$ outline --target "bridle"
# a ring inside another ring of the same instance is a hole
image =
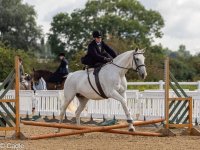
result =
[[[132,66],[133,68],[133,61],[135,63],[136,69],[134,71],[138,72],[139,68],[144,66],[145,68],[145,64],[138,65],[137,61],[135,57],[135,55],[141,54],[145,54],[141,52],[140,53],[134,52],[133,55]],[[118,67],[123,69],[127,69],[127,70],[131,68],[125,68],[127,67],[120,66],[114,63],[113,62],[113,61],[110,63]]]

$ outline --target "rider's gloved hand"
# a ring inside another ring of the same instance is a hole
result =
[[[105,58],[103,59],[107,62],[111,62],[112,60],[112,58],[103,57]]]

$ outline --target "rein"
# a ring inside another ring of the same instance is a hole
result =
[[[133,53],[132,68],[133,66],[133,60],[135,63],[136,69],[134,71],[138,72],[139,68],[143,66],[145,66],[145,64],[138,65],[136,59],[135,60],[135,55],[142,54],[144,53]],[[126,67],[125,67],[117,65],[118,64],[113,63],[113,61],[111,61],[111,65],[112,63],[113,65],[119,67],[117,68],[128,69],[126,70],[131,69]]]
[[[117,68],[127,69],[131,69],[129,68],[123,67],[116,64],[112,62],[110,63],[113,64],[113,65],[119,67]]]

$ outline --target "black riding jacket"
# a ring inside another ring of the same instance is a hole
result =
[[[115,51],[102,41],[101,44],[98,45],[94,39],[88,46],[88,50],[86,56],[82,58],[82,63],[86,65],[93,65],[99,63],[106,63],[108,62],[104,59],[105,57],[110,58],[115,58],[117,55]]]

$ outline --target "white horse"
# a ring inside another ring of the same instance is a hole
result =
[[[116,100],[120,102],[123,108],[127,118],[127,122],[129,123],[129,131],[135,131],[135,128],[133,126],[133,120],[129,111],[126,104],[126,95],[127,83],[125,75],[129,69],[133,69],[138,72],[138,73],[144,80],[146,76],[147,76],[145,64],[144,65],[145,58],[143,55],[143,50],[131,50],[133,51],[128,51],[123,53],[119,55],[115,58],[114,57],[113,62],[107,64],[103,67],[102,68],[99,73],[99,78],[103,91],[108,98],[111,98]],[[71,101],[72,101],[77,94],[82,96],[77,97],[80,103],[75,113],[76,115],[76,121],[79,126],[80,124],[80,115],[83,110],[85,107],[89,99],[96,100],[102,100],[103,98],[96,93],[91,87],[88,81],[87,71],[85,70],[80,70],[82,71],[77,71],[68,75],[68,77],[65,82],[64,89],[65,100],[62,107],[61,108],[60,119],[60,123],[62,123],[63,117],[66,110]],[[90,71],[89,76],[92,84],[94,88],[98,91],[95,83],[95,77],[94,79],[93,71]],[[61,131],[58,128],[57,132]]]

